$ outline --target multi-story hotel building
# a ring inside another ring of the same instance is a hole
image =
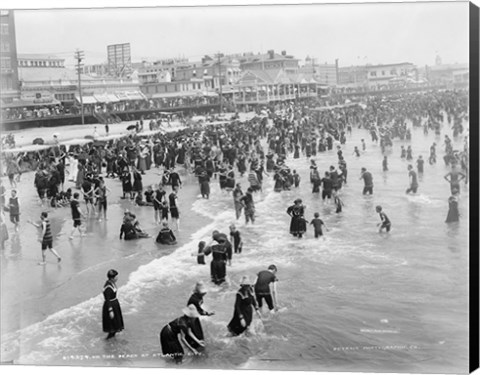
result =
[[[20,93],[19,88],[17,64],[17,54],[15,28],[14,15],[14,10],[0,10],[0,17],[0,74],[1,78],[0,91],[0,97],[3,103],[11,103],[14,98],[18,98]]]

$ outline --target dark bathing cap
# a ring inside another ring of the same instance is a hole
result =
[[[118,272],[116,270],[112,269],[110,269],[107,274],[107,276],[110,280],[111,279],[117,276],[118,274]]]
[[[277,271],[277,267],[276,266],[272,264],[272,266],[271,264],[268,268],[268,270],[272,270]]]

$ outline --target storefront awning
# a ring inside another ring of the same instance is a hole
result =
[[[165,98],[172,98],[193,97],[217,97],[218,95],[217,93],[210,91],[182,91],[178,92],[169,92],[153,94],[151,97],[152,99]]]
[[[165,92],[163,93],[157,93],[152,95],[151,97],[152,99],[171,98],[186,96],[184,93],[185,92]]]
[[[117,101],[141,100],[145,100],[147,99],[145,95],[142,92],[138,91],[116,91],[114,95],[117,99]],[[108,94],[109,96],[114,94]],[[112,99],[111,102],[115,102]],[[113,98],[114,97],[110,98],[113,99]]]
[[[125,101],[129,100],[129,99],[125,92],[115,92],[115,96],[121,101]]]
[[[204,95],[202,96],[211,97],[218,97],[218,93],[209,91],[207,91],[200,94]]]
[[[82,96],[83,105],[84,104],[95,104],[99,101],[96,100],[94,96]],[[79,96],[75,96],[76,101],[79,103],[81,102]]]
[[[94,97],[97,102],[102,103],[108,103],[108,98],[106,94],[95,94]]]
[[[95,94],[94,97],[99,103],[115,103],[121,101],[115,95],[111,94]]]
[[[144,94],[138,91],[135,91],[131,92],[126,92],[126,93],[128,100],[146,100],[146,98]]]
[[[120,101],[116,95],[112,94],[107,94],[107,96],[109,100],[109,102],[114,103],[118,102]]]
[[[239,92],[238,88],[234,88],[229,86],[222,86],[222,94],[238,93]]]

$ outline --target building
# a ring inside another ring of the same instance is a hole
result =
[[[0,72],[1,79],[0,88],[0,98],[4,103],[8,103],[12,102],[14,98],[18,98],[20,93],[19,90],[17,53],[14,14],[14,10],[1,10],[0,13]]]
[[[416,66],[411,63],[406,62],[404,63],[400,63],[373,65],[342,67],[338,67],[338,85],[342,87],[360,87],[372,89],[378,89],[389,86],[403,84],[408,81],[408,79],[418,78],[418,72]]]
[[[18,54],[18,67],[31,67],[54,68],[65,68],[65,59],[59,58],[58,57],[46,54]]]
[[[108,64],[104,63],[103,64],[99,64],[85,65],[81,67],[81,73],[84,74],[89,75],[93,77],[104,77],[108,76],[109,72]]]
[[[240,63],[236,58],[221,55],[213,57],[206,55],[198,62],[191,62],[188,66],[184,66],[180,69],[177,70],[176,80],[190,81],[204,86],[206,90],[215,91],[220,89],[220,86],[231,85],[237,81],[241,74]]]
[[[204,56],[201,61],[191,62],[186,59],[170,59],[158,61],[152,64],[145,63],[139,70],[139,80],[141,83],[141,90],[144,95],[150,99],[161,99],[186,97],[193,98],[205,98],[206,102],[210,103],[217,98],[223,87],[231,93],[231,85],[239,79],[241,73],[239,61],[235,58],[219,55],[214,57],[208,56]]]
[[[440,64],[430,67],[426,66],[426,77],[430,84],[439,85],[446,84],[448,85],[457,83],[467,83],[469,78],[469,64]]]
[[[294,58],[294,57],[286,54],[286,51],[282,51],[281,54],[274,53],[274,50],[269,50],[267,54],[247,55],[243,56],[240,61],[240,67],[243,71],[250,70],[266,70],[283,69],[287,74],[291,73],[295,74],[298,73],[299,65],[299,60]]]
[[[338,86],[345,87],[358,87],[367,86],[368,80],[368,72],[365,66],[351,66],[349,67],[339,67],[338,69],[337,82]]]
[[[454,85],[464,85],[468,86],[469,84],[469,69],[465,69],[463,70],[457,70],[453,72],[453,81]]]
[[[18,61],[18,71],[21,90],[20,98],[26,103],[31,102],[37,104],[57,104],[61,102],[65,104],[73,103],[75,99],[75,92],[79,91],[77,86],[78,78],[77,74],[74,70],[65,68],[64,59],[48,54],[19,54]],[[87,80],[87,75],[82,77]]]
[[[417,76],[417,70],[415,65],[407,62],[388,64],[374,65],[366,65],[368,86],[371,88],[381,88],[381,87],[406,81],[409,78],[413,78]]]
[[[132,69],[131,54],[130,43],[125,43],[121,44],[116,44],[107,46],[108,64],[108,70],[110,75],[114,77],[125,77],[132,73]]]
[[[182,96],[218,96],[215,92],[207,90],[202,80],[197,81],[195,80],[175,80],[177,81],[165,82],[154,82],[141,85],[140,90],[146,97],[155,99]]]
[[[176,79],[177,70],[182,69],[188,68],[189,64],[188,59],[182,58],[174,58],[170,59],[166,59],[157,61],[153,63],[143,62],[138,68],[138,78],[141,84],[153,83],[162,82],[168,82]]]
[[[310,74],[314,77],[316,81],[324,85],[331,86],[336,86],[338,81],[337,72],[337,64],[329,64],[326,62],[322,64],[317,63],[316,59],[308,57],[305,60],[305,65],[299,68],[299,73]]]
[[[239,91],[236,88],[238,82],[243,75],[245,69],[249,71],[257,71],[262,70],[267,72],[276,71],[281,71],[285,74],[298,74],[298,61],[284,52],[279,55],[270,50],[268,54],[256,55],[249,53],[227,55],[219,54],[214,56],[206,55],[199,61],[191,62],[186,59],[169,59],[156,62],[152,64],[145,63],[139,70],[138,75],[142,91],[148,98],[156,98],[172,96],[179,94],[186,95],[194,95],[215,96],[220,93],[229,95]]]
[[[261,69],[259,70],[249,70],[245,71],[233,87],[234,87],[232,98],[235,105],[249,105],[266,104],[274,102],[291,101],[299,99],[312,98],[317,97],[319,84],[313,77],[313,75],[303,74],[294,74],[288,73],[283,69],[279,69],[265,70]]]
[[[19,58],[18,74],[20,83],[20,96],[23,103],[27,105],[49,105],[62,104],[66,106],[70,106],[79,101],[78,78],[77,72],[72,69],[65,68],[63,59],[50,55],[43,55],[21,54]],[[113,96],[129,97],[143,100],[137,80],[123,78],[93,77],[86,74],[81,74],[83,103],[91,104],[109,100],[118,100]]]

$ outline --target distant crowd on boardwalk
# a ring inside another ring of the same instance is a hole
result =
[[[84,114],[92,114],[96,112],[108,112],[113,114],[118,113],[135,111],[162,110],[178,108],[180,110],[186,108],[193,108],[201,106],[218,105],[220,99],[216,96],[207,97],[201,96],[190,96],[184,97],[163,98],[122,101],[111,103],[84,104]],[[4,107],[0,112],[0,119],[4,121],[13,120],[22,120],[48,118],[76,115],[77,116],[81,114],[80,103],[76,103],[69,107],[59,104],[46,104],[42,106],[32,107]],[[223,106],[230,106],[231,100],[223,97]],[[127,118],[133,120],[139,119],[133,115]]]

